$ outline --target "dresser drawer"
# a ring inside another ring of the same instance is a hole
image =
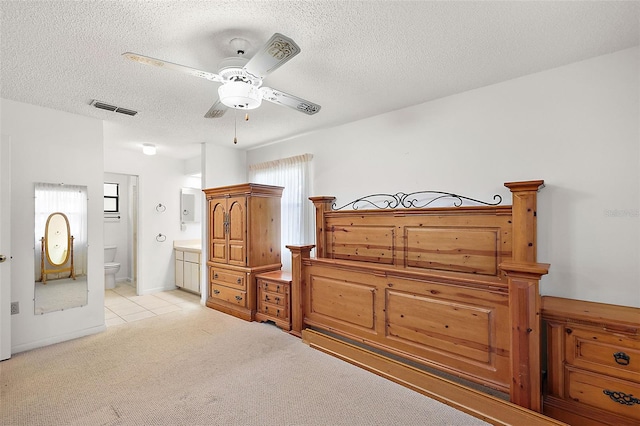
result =
[[[566,372],[566,378],[567,394],[569,398],[583,404],[619,414],[626,417],[640,421],[640,384],[614,378],[608,377],[593,373],[567,367]]]
[[[288,320],[289,314],[288,309],[284,308],[281,306],[269,304],[270,303],[260,302],[258,308],[258,312],[268,316],[284,320]]]
[[[220,300],[240,306],[245,307],[247,306],[247,293],[243,291],[221,285],[216,284],[212,283],[210,286],[210,297],[216,299]]]
[[[200,254],[195,252],[183,252],[184,256],[184,261],[189,262],[196,263],[200,263]]]
[[[270,304],[275,305],[282,307],[286,309],[288,305],[288,294],[274,293],[260,291],[259,297],[261,302],[262,301]]]
[[[283,294],[288,293],[289,285],[277,282],[269,281],[262,279],[258,279],[258,285],[264,292],[277,293]]]
[[[632,339],[620,334],[608,333],[594,328],[569,326],[565,329],[566,337],[566,362],[571,365],[620,378],[640,382],[640,341]]]
[[[184,251],[180,250],[175,250],[175,259],[178,260],[183,260],[184,258]]]
[[[215,284],[228,286],[236,289],[246,291],[246,281],[245,274],[241,272],[238,272],[212,267],[210,269],[210,282]]]

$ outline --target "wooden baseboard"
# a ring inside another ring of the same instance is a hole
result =
[[[205,304],[208,307],[250,322],[254,320],[254,313],[250,310],[243,308],[232,306],[227,306],[217,302],[215,299],[209,298]]]
[[[525,425],[529,426],[544,425],[566,425],[561,422],[524,408],[507,401],[491,396],[429,373],[348,343],[306,328],[302,333],[302,340],[311,347],[332,355],[404,386],[422,394],[489,423],[496,425]]]
[[[265,315],[257,311],[254,317],[254,321],[261,322],[271,321],[278,327],[287,332],[291,331],[291,325],[289,321],[281,320],[280,319],[271,317],[272,316]]]

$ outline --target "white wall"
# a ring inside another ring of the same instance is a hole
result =
[[[382,192],[390,193],[429,190],[447,191],[491,201],[493,194],[499,194],[510,204],[510,193],[502,184],[510,181],[544,179],[547,185],[538,195],[538,261],[551,263],[550,273],[541,281],[542,294],[640,307],[640,208],[639,51],[638,47],[456,95],[249,151],[246,163],[251,164],[306,153],[314,154],[313,195],[336,195],[338,203],[346,203],[360,196]]]
[[[219,146],[212,144],[204,144],[202,156],[204,160],[202,176],[203,176],[203,188],[210,188],[231,185],[246,183],[247,174],[246,159],[246,155],[245,151],[236,149],[229,147]]]
[[[11,351],[14,353],[74,338],[104,330],[104,283],[102,217],[103,170],[103,130],[102,121],[9,100],[0,99],[2,133],[11,136],[12,163],[11,176],[11,251],[13,255],[11,277],[11,301],[20,302],[20,313],[11,317]],[[63,183],[88,186],[88,306],[39,315],[34,315],[34,182]]]
[[[192,187],[197,180],[184,175],[184,161],[159,155],[151,156],[144,155],[141,151],[123,150],[110,148],[104,151],[104,172],[134,175],[139,176],[138,189],[138,294],[147,294],[175,288],[175,273],[173,253],[173,240],[201,239],[201,224],[190,224],[181,229],[180,198],[180,188],[185,187]],[[162,212],[155,210],[159,203],[167,209]],[[163,243],[156,240],[159,234],[167,237]]]

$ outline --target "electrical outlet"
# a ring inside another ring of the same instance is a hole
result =
[[[19,302],[12,302],[11,305],[11,315],[19,314]]]

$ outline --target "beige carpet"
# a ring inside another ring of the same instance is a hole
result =
[[[0,425],[10,425],[423,425],[485,425],[482,421],[309,347],[296,338],[269,324],[249,323],[198,305],[194,310],[176,312],[108,328],[106,332],[18,354],[0,364]]]

